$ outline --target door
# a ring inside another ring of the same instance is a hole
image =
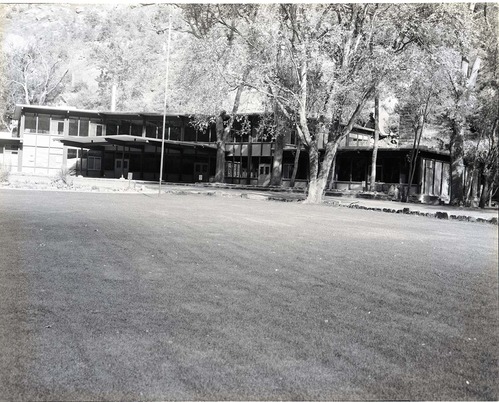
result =
[[[128,173],[129,169],[129,159],[116,159],[115,162],[115,177],[118,178],[127,178]]]
[[[194,166],[194,181],[197,182],[206,182],[209,180],[208,169],[208,164],[206,163],[195,163]]]
[[[259,168],[258,173],[259,171],[258,180],[258,185],[261,186],[268,186],[270,183],[271,173],[270,164],[259,164]]]

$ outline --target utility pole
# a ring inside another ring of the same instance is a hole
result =
[[[171,18],[171,14],[169,14],[169,21],[168,36],[166,54],[166,63],[165,86],[164,102],[163,113],[162,136],[161,157],[160,163],[159,186],[159,191],[158,196],[162,195],[161,194],[161,187],[163,175],[164,155],[165,136],[166,124],[167,93],[168,91],[169,69],[170,46],[171,40],[171,24],[172,26]]]

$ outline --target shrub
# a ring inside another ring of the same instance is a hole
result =
[[[57,179],[61,181],[66,185],[71,186],[72,184],[72,180],[71,176],[75,176],[76,172],[76,171],[75,167],[65,168],[67,167],[63,167],[59,170]]]
[[[0,164],[0,182],[4,182],[8,181],[9,176],[10,172],[10,169],[2,164]]]

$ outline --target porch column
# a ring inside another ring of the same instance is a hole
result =
[[[179,177],[179,181],[182,182],[183,167],[183,163],[184,151],[181,147],[180,154],[180,164]]]
[[[17,172],[22,172],[23,158],[23,145],[22,142],[18,148],[18,155]],[[24,134],[25,124],[25,117],[24,113],[22,113],[21,118],[18,124],[18,136],[19,138],[23,138]]]
[[[83,163],[82,165],[83,157],[83,148],[80,148],[80,175],[83,176]],[[87,165],[88,167],[88,162]]]
[[[144,178],[144,175],[143,162],[145,150],[145,146],[143,146],[141,150],[140,157],[140,177],[143,181]]]
[[[249,185],[251,184],[251,180],[252,162],[252,143],[253,138],[251,134],[250,133],[248,145],[248,153],[247,159],[248,157],[247,166],[247,173],[246,184]]]
[[[329,182],[329,189],[332,189],[333,187],[335,182],[336,166],[337,152],[334,158],[333,159],[330,174],[331,176]]]
[[[101,151],[101,162],[100,177],[104,177],[104,165],[105,155],[105,151],[103,148]]]
[[[122,157],[121,161],[122,159],[121,166],[121,177],[125,178],[124,177],[124,161],[125,149],[125,145],[123,145],[122,148]]]
[[[180,118],[181,122],[181,127],[180,140],[183,141],[185,140],[185,123],[183,118],[182,117]]]

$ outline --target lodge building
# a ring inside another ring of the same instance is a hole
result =
[[[153,113],[106,112],[28,105],[17,105],[13,115],[17,127],[10,136],[0,136],[0,164],[10,167],[10,171],[36,175],[55,175],[63,168],[75,167],[77,176],[115,178],[132,176],[136,180],[159,180],[159,174],[162,139],[163,114]],[[163,181],[193,183],[213,181],[216,165],[216,134],[214,120],[201,128],[195,126],[192,115],[171,113],[166,116],[164,150]],[[226,145],[225,183],[261,186],[269,186],[276,143],[259,125],[261,113],[238,115]],[[359,191],[366,190],[370,175],[374,129],[355,125],[351,132],[340,145],[329,184],[330,189]],[[449,153],[422,147],[420,151],[411,193],[448,200],[450,174]],[[380,144],[376,167],[377,191],[386,191],[407,186],[409,165],[412,142],[406,138],[394,144]],[[286,134],[282,162],[282,186],[289,186],[297,150],[297,137],[291,128]],[[306,187],[308,176],[308,152],[300,152],[295,186]],[[320,151],[324,152],[324,138],[317,138]]]

